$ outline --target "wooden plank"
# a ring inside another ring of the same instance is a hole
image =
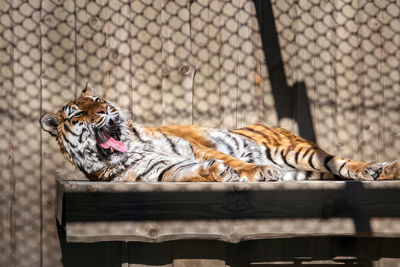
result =
[[[129,254],[129,260],[128,258],[129,267],[146,267],[150,266],[171,267],[173,266],[173,249],[171,244],[165,243],[161,243],[154,245],[155,244],[136,242],[128,242],[130,243],[125,243],[128,248]],[[154,257],[155,254],[158,257]]]
[[[382,151],[381,156],[377,156],[382,160],[388,161],[399,157],[400,141],[398,137],[400,133],[400,118],[395,114],[399,114],[400,108],[400,78],[399,80],[400,72],[399,66],[400,64],[400,52],[398,48],[400,45],[400,34],[398,30],[400,26],[400,1],[382,1],[378,18],[381,24],[378,29],[382,38],[380,71],[381,73],[381,90],[383,90],[383,95],[382,116],[380,120],[382,124],[381,135],[383,140],[381,141]]]
[[[95,15],[98,15],[99,10],[98,5],[95,1],[88,7],[90,1],[78,1],[75,6],[76,21],[75,30],[76,67],[76,78],[77,88],[83,88],[87,81],[89,81],[97,88],[98,94],[102,95],[103,91],[99,87],[102,81],[101,79],[102,75],[100,71],[100,62],[101,58],[97,58],[96,53],[99,48],[99,44],[104,43],[102,32],[97,30],[101,25]],[[94,16],[91,24],[96,26],[92,26],[89,22],[91,17],[88,12],[89,8]]]
[[[191,19],[191,42],[193,61],[196,69],[196,73],[194,79],[193,106],[193,123],[199,125],[211,127],[220,127],[220,122],[219,118],[220,114],[219,104],[220,100],[220,56],[221,42],[220,40],[221,22],[220,13],[224,2],[217,0],[199,0],[192,3],[190,7]]]
[[[78,1],[76,8],[76,39],[77,79],[79,92],[88,80],[93,84],[96,89],[98,94],[105,97],[119,106],[126,112],[128,117],[131,116],[130,111],[132,104],[131,89],[132,75],[131,64],[130,27],[131,11],[130,2],[125,0],[119,0],[107,1],[100,0],[96,1]]]
[[[0,189],[0,238],[2,241],[2,245],[0,245],[0,266],[13,266],[15,263],[15,227],[14,229],[15,218],[11,216],[14,203],[14,184],[15,180],[13,177],[13,143],[12,139],[13,133],[13,79],[12,75],[13,71],[12,66],[13,44],[12,11],[10,2],[3,2],[0,6],[0,60],[1,64],[0,73],[0,102],[1,109],[0,116],[0,135],[3,139],[0,143],[0,178],[1,182]]]
[[[162,19],[161,33],[162,37],[162,96],[163,124],[191,124],[192,120],[193,90],[195,69],[191,52],[191,45],[190,10],[189,1],[185,0],[177,1],[162,1],[161,19]]]
[[[313,7],[310,14],[313,18],[313,22],[308,29],[312,30],[309,37],[311,37],[309,48],[309,52],[311,56],[310,61],[312,68],[312,73],[304,73],[309,78],[306,79],[307,93],[310,99],[311,111],[314,124],[315,133],[318,143],[327,151],[331,153],[336,153],[337,137],[337,125],[335,120],[336,100],[337,91],[335,82],[336,82],[335,72],[336,36],[335,38],[336,25],[334,15],[334,5],[333,1],[326,1]],[[296,112],[305,112],[300,109]]]
[[[331,237],[296,238],[255,240],[235,244],[231,244],[213,240],[179,240],[161,243],[153,243],[131,242],[127,243],[117,242],[102,242],[89,244],[75,243],[65,243],[65,237],[60,236],[65,257],[64,262],[65,266],[72,266],[76,267],[92,265],[118,266],[118,254],[122,252],[118,247],[118,243],[122,243],[129,250],[131,257],[121,262],[122,266],[142,267],[149,266],[161,266],[168,267],[183,263],[187,266],[203,266],[208,263],[222,265],[218,264],[225,261],[227,266],[267,266],[278,264],[285,266],[290,266],[297,264],[308,266],[341,264],[345,266],[361,266],[377,259],[387,260],[398,257],[398,248],[400,239],[394,238],[367,238]]]
[[[382,258],[374,262],[373,266],[380,267],[394,267],[399,266],[400,262],[400,259],[396,258]]]
[[[298,30],[296,33],[297,55],[296,59],[299,65],[294,74],[298,86],[294,86],[293,90],[296,90],[294,113],[296,120],[294,127],[295,132],[299,131],[299,130],[305,122],[300,120],[302,114],[309,110],[309,116],[308,120],[312,122],[311,127],[314,127],[315,120],[315,106],[318,99],[316,95],[316,73],[318,72],[318,68],[316,62],[318,59],[318,55],[322,50],[316,44],[316,39],[318,35],[316,31],[317,23],[316,13],[319,7],[312,4],[316,1],[310,0],[300,1],[297,7],[298,25]]]
[[[282,108],[282,112],[285,116],[280,115],[278,124],[284,128],[297,133],[300,131],[294,116],[298,114],[297,96],[298,98],[297,89],[293,86],[299,81],[304,82],[305,75],[304,69],[310,62],[310,56],[307,52],[307,48],[302,46],[301,43],[304,38],[305,32],[305,25],[301,17],[306,11],[302,9],[302,6],[309,4],[309,1],[298,1],[288,5],[284,0],[273,1],[271,8],[273,11],[276,30],[276,37],[269,37],[277,42],[276,46],[269,46],[276,51],[267,51],[272,62],[268,63],[274,76],[275,87],[278,85],[284,89],[280,90],[275,88],[272,94],[279,94],[284,95],[279,97],[274,96],[276,100],[283,99],[279,102],[275,103],[277,110]],[[273,70],[275,64],[278,70]],[[276,74],[279,70],[283,74]]]
[[[106,45],[106,36],[104,29],[106,22],[100,19],[100,14],[106,5],[105,1],[101,0],[93,1],[86,0],[82,1],[78,1],[75,6],[76,22],[75,28],[76,34],[75,46],[76,52],[76,76],[77,88],[79,92],[83,89],[87,81],[91,82],[100,96],[104,96],[109,84],[109,73],[111,68],[107,61],[107,56],[108,48]],[[102,87],[106,84],[106,88]]]
[[[261,18],[254,22],[254,28],[253,43],[257,48],[254,53],[257,61],[255,75],[255,89],[257,93],[259,101],[258,105],[260,114],[258,116],[265,124],[270,126],[279,125],[278,116],[274,100],[273,92],[269,75],[266,57],[268,52],[274,54],[274,51],[267,50],[267,47],[263,45],[263,34],[269,30],[265,28],[264,24],[269,25],[271,24],[267,22],[262,23],[261,24],[260,19],[267,19],[264,14],[265,12],[265,6],[262,4],[269,4],[265,1],[256,1],[256,16]],[[271,8],[280,5],[280,2],[270,1]],[[277,26],[280,25],[278,16],[276,14],[274,19]]]
[[[204,267],[212,266],[219,267],[226,267],[224,258],[225,254],[225,244],[221,242],[216,244],[211,241],[206,240],[202,240],[197,242],[196,246],[202,250],[201,253],[201,258],[197,256],[200,254],[200,253],[197,253],[193,246],[188,246],[188,243],[178,242],[173,243],[172,253],[173,259],[173,267],[191,267],[189,266]]]
[[[230,129],[239,127],[258,122],[262,119],[263,107],[261,94],[262,86],[261,79],[260,60],[264,57],[258,58],[260,51],[258,45],[260,44],[259,37],[259,29],[257,23],[257,17],[255,11],[255,4],[250,1],[233,1],[229,2],[223,2],[220,18],[221,27],[219,35],[220,37],[220,61],[219,65],[220,69],[220,113],[221,127]]]
[[[131,7],[130,1],[126,0],[112,0],[110,1],[99,1],[100,10],[98,15],[90,17],[90,22],[92,26],[101,31],[104,36],[104,43],[98,43],[100,50],[103,54],[99,56],[103,59],[101,63],[102,75],[102,86],[104,90],[104,96],[111,101],[115,103],[124,110],[130,110],[131,106],[131,73],[131,47],[130,43]],[[87,9],[92,15],[93,9]]]
[[[81,88],[76,88],[75,55],[75,5],[73,0],[58,2],[48,0],[42,1],[41,26],[42,71],[41,79],[42,87],[41,92],[42,96],[41,109],[42,114],[48,112],[52,113],[57,111],[66,103],[75,98],[76,94]],[[43,231],[42,236],[42,253],[44,256],[42,262],[42,266],[62,266],[62,258],[60,245],[57,228],[54,222],[54,209],[56,205],[55,181],[53,177],[56,175],[58,169],[62,169],[71,171],[75,168],[70,164],[67,164],[54,137],[42,131],[41,155],[42,161],[42,227]]]
[[[266,71],[268,71],[268,80],[270,84],[270,88],[265,89],[270,90],[270,94],[264,93],[264,103],[267,108],[264,116],[275,121],[269,125],[279,125],[290,130],[296,130],[294,119],[295,97],[295,89],[291,87],[294,75],[298,69],[291,66],[296,62],[296,56],[291,57],[290,54],[295,52],[295,33],[297,25],[297,19],[296,15],[298,2],[288,4],[287,2],[278,0],[279,1],[255,1],[257,9],[259,22],[265,57]]]
[[[307,62],[307,54],[303,55],[305,57],[303,61],[298,60],[294,57],[287,56],[300,50],[294,44],[299,40],[295,32],[300,31],[300,36],[304,35],[304,27],[301,29],[302,21],[297,13],[301,13],[298,6],[299,2],[289,5],[284,1],[274,1],[272,6],[270,1],[255,1],[257,10],[259,11],[258,16],[266,61],[271,87],[271,95],[279,124],[279,125],[299,133],[303,137],[314,141],[315,135],[313,128],[313,121],[309,105],[309,100],[306,89],[306,85],[304,80],[294,81],[297,77],[302,64]],[[299,66],[294,68],[291,66],[300,62]],[[293,41],[289,41],[291,37]],[[303,112],[296,112],[299,110]]]
[[[314,182],[238,183],[171,183],[153,184],[131,183],[100,183],[76,181],[57,181],[64,189],[64,194],[57,197],[63,197],[65,213],[64,217],[68,242],[131,241],[160,242],[181,239],[212,239],[235,243],[246,240],[269,238],[304,236],[357,236],[400,237],[400,230],[397,224],[400,220],[400,198],[398,194],[400,182]]]
[[[360,122],[363,116],[361,107],[363,106],[361,97],[363,92],[358,85],[357,74],[359,66],[357,53],[354,53],[359,45],[356,21],[350,20],[347,17],[356,15],[357,6],[350,2],[347,3],[340,1],[335,2],[336,16],[336,25],[337,23],[336,34],[337,45],[336,56],[337,60],[336,65],[336,76],[338,92],[337,99],[337,113],[338,143],[338,154],[343,157],[350,157],[356,159],[361,159],[362,155],[360,149],[361,126]]]
[[[221,128],[228,129],[233,129],[237,127],[238,94],[239,94],[237,85],[238,83],[235,66],[233,58],[237,52],[238,47],[237,40],[238,35],[234,34],[237,23],[234,16],[237,12],[236,6],[237,0],[233,1],[223,3],[220,18],[221,27],[220,34],[221,45],[220,56],[220,99],[220,103],[219,107],[220,111],[220,122]]]
[[[160,66],[162,65],[162,59],[161,54],[162,50],[161,27],[161,0],[150,1],[135,0],[131,2],[131,20],[132,18],[131,28],[132,86],[132,104],[133,118],[136,122],[144,124],[157,126],[162,124],[162,115],[163,111],[162,104],[162,70]]]
[[[268,125],[276,125],[276,123],[272,123],[268,121],[264,122],[265,118],[266,118],[265,113],[266,109],[269,105],[266,106],[263,95],[265,90],[271,90],[270,85],[268,81],[268,73],[266,67],[265,60],[265,56],[263,52],[262,41],[261,35],[260,28],[257,17],[257,6],[253,4],[251,12],[251,25],[252,33],[251,40],[253,48],[254,66],[254,96],[256,115],[256,121],[266,123]],[[273,114],[273,112],[270,113]]]
[[[63,258],[62,262],[64,267],[74,267],[97,266],[121,266],[121,249],[122,245],[121,242],[103,242],[91,244],[71,243],[67,243],[65,239],[65,234],[62,229],[59,229],[59,235],[60,243],[62,251]]]
[[[41,249],[42,245],[41,234],[41,200],[40,145],[40,137],[41,133],[38,124],[40,113],[41,81],[40,83],[41,67],[40,34],[40,17],[41,1],[12,1],[13,31],[14,35],[13,42],[14,47],[12,56],[13,80],[13,128],[12,147],[14,154],[13,177],[15,184],[15,190],[11,198],[15,200],[11,209],[16,223],[12,226],[15,230],[14,256],[15,266],[41,266]]]
[[[359,24],[358,37],[360,41],[360,45],[357,52],[359,58],[358,69],[358,79],[361,90],[362,103],[360,107],[365,118],[361,123],[361,135],[360,139],[361,145],[359,149],[361,151],[363,159],[372,161],[383,160],[380,155],[382,155],[384,150],[383,145],[383,132],[384,126],[383,124],[385,115],[383,112],[385,103],[384,100],[384,94],[385,90],[382,83],[384,74],[382,73],[383,61],[386,61],[385,56],[385,52],[383,48],[383,36],[380,30],[382,26],[379,17],[380,9],[379,5],[385,1],[379,1],[373,4],[368,1],[359,1],[358,6],[357,23]],[[375,18],[370,16],[377,12]]]
[[[235,60],[237,71],[236,75],[239,79],[238,86],[239,94],[238,127],[242,127],[259,122],[259,119],[257,109],[257,99],[258,95],[255,87],[257,76],[257,61],[255,51],[256,51],[256,47],[251,38],[259,33],[254,31],[254,23],[258,20],[254,13],[255,9],[255,4],[251,1],[238,1],[236,18],[238,27],[235,33],[238,37],[238,55]]]

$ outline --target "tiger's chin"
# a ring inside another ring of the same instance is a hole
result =
[[[111,181],[118,175],[119,175],[124,168],[125,163],[129,157],[128,149],[129,139],[126,135],[123,125],[119,126],[113,125],[113,129],[109,126],[101,128],[97,128],[93,127],[94,133],[89,139],[91,144],[92,145],[88,146],[92,148],[87,151],[92,151],[92,153],[85,153],[83,162],[75,162],[90,180],[99,181]]]

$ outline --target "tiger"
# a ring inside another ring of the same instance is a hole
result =
[[[97,95],[94,87],[88,82],[78,97],[70,102],[57,112],[43,114],[40,119],[41,128],[55,137],[63,155],[92,181],[152,182],[247,182],[305,180],[333,180],[340,179],[363,180],[383,180],[400,178],[400,161],[386,162],[362,162],[339,157],[326,152],[313,142],[304,139],[285,129],[278,127],[269,127],[262,124],[255,124],[232,130],[227,130],[191,125],[171,125],[155,127],[146,127],[126,118],[118,106]]]

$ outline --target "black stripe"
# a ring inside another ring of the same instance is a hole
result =
[[[299,154],[300,154],[302,150],[301,149],[299,150],[295,153],[295,160],[296,164],[298,164],[298,160]]]
[[[254,133],[260,135],[264,138],[268,140],[269,140],[269,136],[264,133],[248,127],[247,127],[243,128],[243,129]]]
[[[78,150],[74,153],[77,153],[82,159],[84,156],[84,155],[82,151]]]
[[[248,139],[252,140],[254,139],[249,136],[245,134],[239,132],[229,131],[231,133],[240,135]]]
[[[263,143],[265,147],[266,151],[265,153],[267,158],[269,159],[267,160],[269,160],[276,165],[280,166],[279,165],[279,164],[276,163],[272,158],[271,152],[268,147],[265,143]]]
[[[70,133],[75,136],[79,136],[70,130],[72,129],[70,129],[64,122],[64,126],[63,124],[65,131],[66,131]]]
[[[195,154],[192,144],[188,141],[187,141],[189,145],[190,150],[191,148],[191,153],[192,153],[194,157],[195,155]]]
[[[306,171],[305,175],[306,173],[306,178],[307,180],[311,177],[312,173],[311,171]]]
[[[251,163],[255,161],[251,150],[250,148],[250,152],[249,152],[244,156],[251,158],[247,161]],[[252,141],[247,140],[243,140],[244,146],[244,148],[250,147],[251,146],[250,142]]]
[[[141,179],[141,177],[145,176],[152,170],[157,166],[161,164],[165,164],[167,162],[165,161],[160,161],[156,162],[151,165],[143,172],[139,174],[136,178],[136,180]]]
[[[236,149],[239,149],[239,143],[237,139],[233,136],[229,134],[227,134],[227,138],[228,136],[231,140],[232,138],[236,146]]]
[[[279,151],[279,147],[276,147],[274,154],[276,158]]]
[[[302,156],[302,158],[304,158],[308,155],[307,154],[313,149],[311,148],[307,149],[306,151]]]
[[[143,160],[145,157],[144,155],[136,152],[135,154],[139,155],[141,157],[134,160],[128,164],[127,165],[125,161],[123,164],[126,169],[127,168],[131,166],[139,161]]]
[[[319,169],[316,169],[312,161],[315,154],[315,152],[312,152],[308,160],[309,165],[314,169],[317,170]]]
[[[135,128],[136,127],[131,126],[133,127],[131,127],[132,131],[139,141],[145,143],[149,143],[149,141],[147,141],[143,140],[139,133]]]
[[[167,140],[171,148],[174,153],[180,155],[180,153],[176,150],[176,146],[174,142],[173,144],[173,142],[166,134],[162,133],[163,137]]]
[[[348,162],[344,162],[341,166],[338,171],[338,175],[341,176],[341,173],[340,173],[342,169],[346,164]]]
[[[72,144],[66,137],[64,134],[65,133],[60,132],[62,133],[63,141],[64,139],[66,143],[67,142],[69,145],[70,146],[73,148],[76,148],[76,145]]]
[[[233,156],[234,152],[233,148],[224,140],[221,138],[217,138],[216,140],[216,144],[220,144],[220,143],[224,145],[228,150],[229,151],[229,155]]]
[[[267,140],[267,142],[271,143],[271,140],[270,139],[272,138],[274,142],[277,142],[275,138],[262,132],[258,131],[258,132],[263,134],[263,135]],[[255,124],[258,126],[262,127],[267,131],[270,133],[273,132],[272,128],[269,127],[265,125],[261,124]]]
[[[267,130],[271,131],[271,128],[265,125],[260,123],[256,123],[255,125],[260,126]]]
[[[282,149],[280,154],[285,164],[290,167],[294,169],[296,169],[293,165],[289,164],[287,160],[286,159],[286,155],[284,155],[284,149],[283,151]]]
[[[79,142],[82,143],[83,132],[84,134],[85,131],[89,131],[85,128],[84,127],[80,135],[79,136]]]
[[[111,180],[115,178],[117,176],[118,176],[128,169],[133,165],[139,161],[143,159],[143,157],[139,159],[133,161],[128,164],[123,163],[124,168],[121,168],[117,171],[116,171],[109,176],[109,177]],[[136,179],[135,179],[136,181],[138,180]]]
[[[324,173],[321,172],[320,175],[320,180],[323,180],[324,177]]]
[[[178,164],[179,163],[175,163],[173,164],[172,164],[166,167],[159,175],[157,179],[158,182],[161,182],[163,178],[163,177],[167,171],[168,171]]]
[[[325,158],[324,165],[325,169],[332,173],[332,171],[330,167],[329,168],[328,164],[333,158],[333,156],[328,156]]]
[[[174,173],[181,171],[181,170],[190,166],[193,166],[199,164],[199,162],[190,162],[190,163],[183,165],[177,167],[175,171],[174,169]],[[185,162],[186,161],[182,161],[178,164]],[[211,164],[212,165],[214,162],[211,163]]]

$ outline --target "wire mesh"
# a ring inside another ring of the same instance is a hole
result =
[[[0,246],[0,263],[12,260],[17,266],[61,266],[61,256],[53,214],[54,200],[54,178],[57,168],[72,169],[61,156],[56,144],[49,135],[42,133],[37,122],[41,113],[55,111],[78,94],[86,81],[90,80],[102,95],[115,102],[135,121],[147,125],[158,125],[176,123],[193,123],[213,127],[234,128],[261,121],[268,125],[280,125],[316,141],[328,151],[346,157],[367,160],[393,160],[398,158],[400,127],[399,116],[400,98],[399,54],[400,38],[400,1],[378,0],[373,1],[259,0],[180,0],[172,1],[156,0],[111,0],[83,1],[33,0],[28,1],[3,1],[0,5],[0,107],[1,111],[0,144],[1,172],[0,197],[0,232],[3,242]]]
[[[10,2],[2,2],[0,6],[1,33],[1,92],[2,110],[1,114],[2,134],[2,154],[7,156],[1,161],[2,177],[2,187],[1,194],[5,196],[1,205],[2,213],[1,220],[2,226],[0,232],[5,241],[1,245],[1,257],[0,261],[4,266],[17,265],[21,266],[40,265],[41,226],[40,221],[41,204],[40,183],[40,130],[37,126],[37,120],[40,113],[40,47],[39,24],[40,18],[39,3],[29,3],[21,1],[14,1]]]
[[[329,151],[347,157],[369,160],[393,160],[397,158],[397,138],[399,127],[399,119],[397,115],[399,110],[399,53],[397,48],[399,44],[399,2],[393,1],[321,1],[272,1],[281,50],[289,85],[301,81],[305,83],[312,113],[312,117],[318,143]]]

